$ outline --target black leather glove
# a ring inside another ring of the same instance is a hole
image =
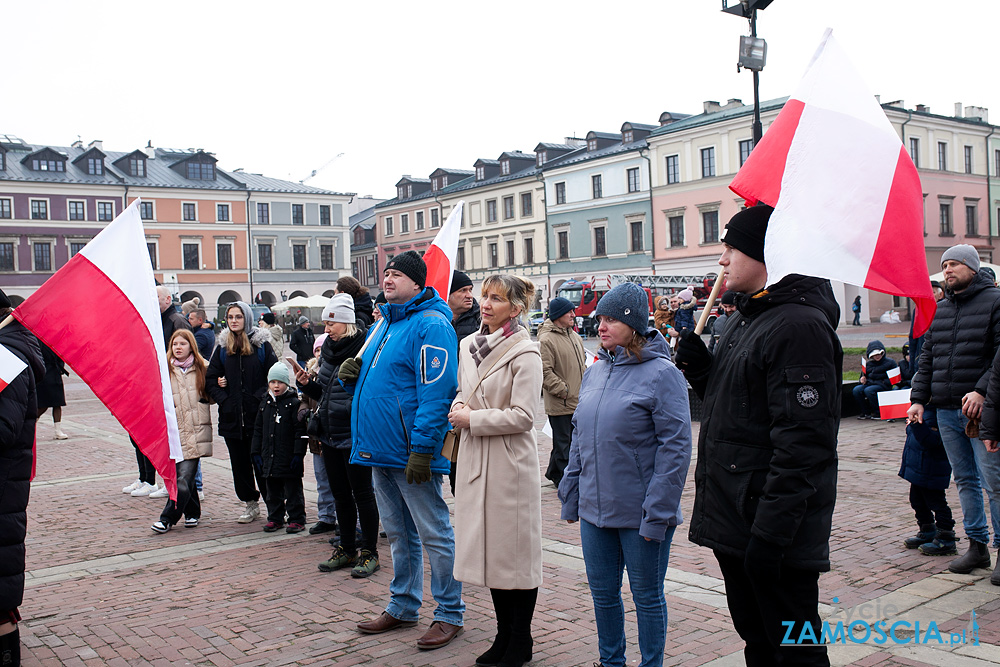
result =
[[[699,371],[705,369],[711,364],[712,356],[701,337],[690,330],[685,330],[680,335],[674,359],[677,366],[684,372],[691,370]]]
[[[750,576],[763,581],[779,581],[781,572],[781,564],[783,557],[783,549],[779,546],[756,536],[751,536],[745,554],[744,568]]]
[[[290,468],[292,473],[298,475],[302,475],[304,470],[303,461],[303,456],[299,455],[293,455],[290,462]]]
[[[338,377],[343,383],[355,383],[359,377],[361,364],[357,359],[352,357],[345,360],[342,363],[339,370]]]
[[[406,481],[410,484],[414,483],[418,484],[430,481],[431,477],[431,471],[430,466],[433,456],[431,453],[424,453],[412,452],[409,456],[405,469]]]
[[[263,472],[263,461],[261,455],[254,455],[252,458],[254,465],[258,472]]]

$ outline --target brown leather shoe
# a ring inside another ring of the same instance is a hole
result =
[[[357,624],[357,629],[361,632],[367,634],[378,634],[390,631],[395,629],[415,626],[417,621],[404,621],[391,616],[388,612],[384,612],[376,619]]]
[[[433,621],[428,630],[417,642],[417,648],[424,650],[430,650],[440,648],[446,646],[463,631],[463,627],[440,621]]]

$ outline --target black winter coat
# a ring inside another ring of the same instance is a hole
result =
[[[923,423],[911,423],[906,428],[906,436],[900,469],[898,475],[913,484],[930,489],[948,489],[952,470],[943,445],[936,421],[936,412],[933,407],[928,406],[923,413]]]
[[[991,373],[990,369],[1000,345],[1000,290],[978,273],[968,288],[958,294],[946,290],[945,297],[937,303],[937,311],[924,340],[916,371],[911,382],[911,402],[923,405],[931,403],[938,409],[955,409],[961,407],[962,397],[973,390],[987,396]]]
[[[300,402],[294,389],[290,388],[284,393],[276,398],[267,392],[261,404],[256,417],[250,455],[262,457],[262,472],[264,477],[276,477],[281,478],[302,477],[301,465],[298,472],[292,472],[292,461],[294,457],[304,458],[308,448],[305,422],[298,419],[298,413]]]
[[[869,343],[866,350],[866,364],[864,372],[862,374],[865,378],[865,382],[866,386],[877,386],[886,391],[891,390],[893,385],[888,376],[888,371],[898,367],[897,362],[884,354],[881,360],[875,361],[871,359],[869,355],[875,350],[886,350],[881,341],[875,340]]]
[[[298,363],[304,368],[308,360],[313,357],[313,347],[315,340],[315,336],[310,324],[309,327],[298,326],[293,332],[290,337],[289,347],[296,355]]]
[[[457,338],[459,342],[466,336],[480,331],[481,325],[481,317],[479,303],[473,298],[473,304],[469,311],[461,314],[457,320],[453,320],[452,323],[456,333]]]
[[[32,456],[36,422],[36,383],[46,371],[35,337],[16,320],[0,331],[0,343],[29,365],[0,394],[0,612],[17,609],[23,598],[25,563],[26,509],[29,497]]]
[[[690,529],[690,541],[742,559],[751,534],[781,548],[786,565],[810,571],[829,571],[829,539],[837,485],[837,437],[840,416],[842,348],[835,331],[840,312],[828,280],[792,274],[759,294],[737,296],[737,311],[730,316],[709,367],[688,370],[688,381],[704,398],[695,477],[696,495]]]
[[[221,437],[249,440],[253,433],[257,413],[264,395],[267,391],[267,374],[271,366],[278,361],[271,347],[269,331],[253,327],[250,338],[255,350],[251,355],[243,356],[227,353],[224,366],[220,355],[225,348],[230,331],[226,328],[219,334],[219,344],[213,352],[206,374],[206,390],[219,406],[218,431]],[[218,379],[221,375],[227,379],[227,388],[218,387]],[[262,364],[258,350],[262,346],[264,351]]]
[[[313,418],[319,420],[319,438],[325,445],[340,449],[351,449],[351,422],[352,396],[345,391],[338,379],[339,367],[345,359],[357,355],[365,341],[365,331],[361,331],[351,339],[336,341],[329,337],[324,342],[321,352],[321,360],[318,375],[316,379],[301,387],[304,394],[318,402],[317,413]]]
[[[354,306],[356,321],[360,328],[366,330],[372,326],[374,322],[372,300],[367,294],[354,297]]]
[[[181,314],[171,305],[167,310],[161,313],[161,321],[164,338],[164,351],[168,347],[170,339],[175,331],[182,329],[191,330],[191,326],[185,317]]]

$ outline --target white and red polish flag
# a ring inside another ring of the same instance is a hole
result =
[[[426,285],[433,287],[443,299],[447,300],[449,293],[453,271],[456,267],[456,261],[462,217],[465,203],[463,199],[457,203],[426,252],[423,258],[427,268]]]
[[[897,367],[890,370],[886,373],[891,384],[894,385],[900,383],[901,379],[901,370]]]
[[[2,345],[0,345],[0,393],[24,370],[28,365],[19,357]]]
[[[878,392],[877,394],[880,411],[880,418],[884,420],[889,419],[898,419],[907,417],[907,411],[910,406],[910,389],[894,390]]]
[[[163,333],[154,278],[138,209],[141,200],[137,199],[13,312],[13,316],[43,341],[82,378],[132,437],[166,483],[170,498],[176,500],[176,461],[183,460],[163,342]],[[109,338],[108,322],[115,322],[115,334]]]
[[[893,295],[909,297],[915,300],[914,337],[924,334],[936,311],[929,280],[923,236],[923,196],[918,174],[899,136],[828,28],[800,83],[729,186],[752,205],[760,201],[774,207],[765,239],[765,258],[770,283],[792,273],[823,277]]]

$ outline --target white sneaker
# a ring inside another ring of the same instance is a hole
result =
[[[146,497],[150,495],[157,487],[144,482],[140,482],[140,485],[136,489],[131,492],[131,497]]]
[[[130,494],[139,487],[142,483],[138,478],[134,482],[126,486],[121,491],[126,494]]]
[[[198,490],[198,493],[199,501],[203,501],[205,497],[204,491],[202,490]]]
[[[260,516],[259,501],[248,501],[245,510],[237,520],[238,523],[250,523],[259,518]]]
[[[156,489],[150,493],[148,497],[158,499],[163,498],[167,498],[169,495],[167,490],[164,483],[164,485]]]
[[[55,426],[55,432],[54,439],[59,440],[64,440],[68,439],[68,435],[63,432],[60,424],[56,423]]]

